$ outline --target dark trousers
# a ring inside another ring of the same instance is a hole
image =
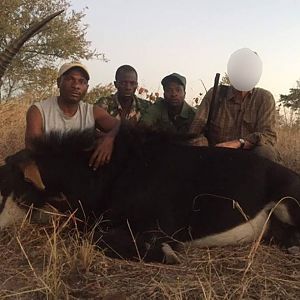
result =
[[[252,151],[256,154],[263,157],[267,158],[270,160],[280,163],[281,161],[280,154],[277,149],[272,146],[268,145],[258,145],[260,146],[255,146],[254,148],[249,151]]]

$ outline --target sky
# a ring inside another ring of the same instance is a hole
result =
[[[84,24],[88,24],[87,35],[87,40],[91,41],[91,47],[103,52],[109,60],[107,63],[95,60],[85,61],[91,75],[90,87],[100,84],[107,84],[114,81],[115,71],[120,65],[130,64],[137,70],[139,85],[145,87],[150,91],[162,93],[161,78],[176,71],[187,78],[186,100],[191,103],[193,98],[205,92],[202,81],[207,89],[213,85],[215,74],[219,73],[223,76],[227,70],[227,63],[231,54],[241,48],[247,47],[257,52],[263,63],[263,71],[262,76],[257,86],[270,90],[278,101],[280,94],[287,94],[290,88],[296,87],[296,80],[300,80],[300,0],[228,0],[224,1],[208,0],[71,0],[71,9],[78,11],[85,10]]]

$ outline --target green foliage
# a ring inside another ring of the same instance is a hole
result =
[[[95,103],[99,98],[103,97],[107,97],[111,95],[112,93],[116,92],[116,90],[113,84],[111,82],[110,84],[103,86],[101,84],[97,85],[89,91],[85,97],[85,101],[89,102],[90,103]]]
[[[141,86],[137,88],[138,97],[139,97],[143,99],[147,100],[153,103],[159,99],[160,97],[159,93],[157,92],[149,92],[149,90],[148,89]]]
[[[227,73],[226,72],[222,78],[221,77],[221,82],[219,82],[223,85],[230,85],[230,81]]]
[[[197,97],[195,97],[191,100],[193,100],[192,102],[192,106],[196,108],[197,108],[199,107],[202,100],[203,93],[200,92]]]
[[[299,111],[300,105],[300,81],[296,81],[296,88],[290,88],[289,93],[288,95],[280,95],[279,103],[283,105],[283,106],[291,109],[295,111]]]
[[[53,82],[53,72],[57,70],[58,64],[66,60],[77,60],[97,58],[105,59],[104,55],[90,49],[90,42],[86,40],[87,25],[82,24],[82,20],[85,15],[83,11],[78,12],[70,11],[70,0],[2,0],[0,14],[0,52],[2,52],[8,44],[19,36],[29,25],[38,21],[54,12],[65,9],[63,13],[52,20],[37,34],[24,44],[20,51],[15,57],[7,70],[3,79],[2,95],[10,96],[16,91],[27,90],[31,87],[39,89],[51,90],[55,84],[55,79]]]

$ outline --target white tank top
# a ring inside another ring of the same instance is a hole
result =
[[[45,133],[49,133],[50,131],[54,131],[67,132],[71,130],[82,130],[95,127],[95,122],[93,110],[93,105],[82,101],[79,102],[79,106],[77,111],[73,117],[66,116],[60,108],[57,101],[57,97],[52,97],[40,102],[34,103],[41,113],[43,121],[43,129]]]

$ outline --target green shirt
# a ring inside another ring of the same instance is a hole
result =
[[[129,120],[135,123],[139,121],[141,117],[145,112],[152,104],[151,102],[143,99],[139,98],[135,95],[133,97],[132,105],[130,110],[128,114],[124,115],[122,114],[123,110],[118,100],[118,93],[114,93],[116,94],[113,94],[108,97],[101,97],[98,101],[97,99],[96,104],[100,106],[106,110],[109,114],[118,119],[122,118],[123,119]]]
[[[184,101],[182,109],[180,113],[173,118],[170,117],[168,111],[168,106],[167,102],[163,99],[159,99],[148,109],[142,117],[140,121],[141,124],[144,124],[155,129],[159,129],[181,133],[187,133],[192,122],[194,118],[196,110],[192,107],[186,102]]]

